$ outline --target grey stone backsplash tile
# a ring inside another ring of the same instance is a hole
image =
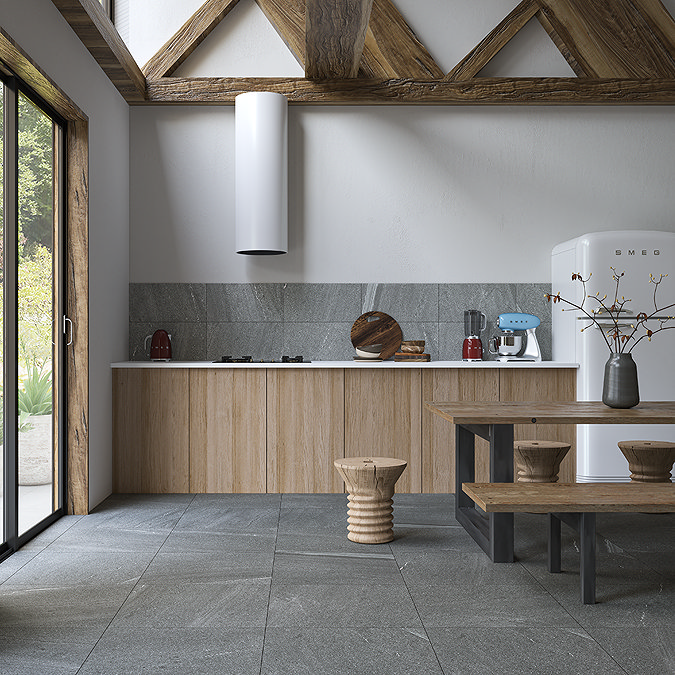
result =
[[[301,355],[306,359],[312,361],[335,360],[351,360],[355,355],[350,338],[352,322],[328,323],[321,323],[285,322],[283,330],[283,353],[291,357]]]
[[[207,320],[217,322],[240,322],[244,321],[273,322],[279,322],[283,320],[283,289],[281,285],[269,283],[263,284],[206,284]]]
[[[147,351],[145,347],[147,337],[151,337],[155,331],[161,328],[167,331],[171,337],[172,355],[173,360],[184,361],[202,361],[206,359],[206,323],[156,322],[132,322],[129,326],[129,361],[140,361],[149,360],[151,339],[147,339]]]
[[[283,326],[281,322],[230,322],[224,323],[208,322],[207,327],[207,341],[206,358],[211,361],[227,355],[237,357],[244,355],[248,355],[255,359],[277,359],[281,356],[283,340]]]
[[[337,322],[348,321],[352,323],[361,315],[361,293],[359,284],[350,284],[295,283],[284,285],[283,297],[284,305],[284,322]]]
[[[129,293],[130,321],[139,322],[201,322],[206,321],[206,284],[172,283],[168,284],[156,283],[141,284],[135,283],[130,285]]]
[[[463,316],[464,309],[478,309],[486,314],[486,328],[482,335],[485,359],[495,358],[488,354],[488,339],[497,332],[495,325],[499,312],[521,311],[537,315],[543,321],[537,332],[544,360],[551,359],[551,307],[543,298],[550,285],[537,283],[519,284],[288,284],[282,283],[238,284],[130,284],[129,360],[148,360],[149,356],[144,347],[145,338],[161,327],[172,335],[173,359],[178,360],[214,360],[226,355],[238,356],[249,355],[258,359],[277,359],[282,355],[301,356],[311,360],[351,360],[354,355],[349,334],[353,323],[362,313],[375,309],[391,315],[401,326],[404,340],[424,339],[426,352],[435,360],[459,360],[464,337]]]
[[[407,322],[438,321],[439,314],[438,307],[438,284],[372,284],[362,284],[362,313],[375,310],[390,314],[398,323]]]

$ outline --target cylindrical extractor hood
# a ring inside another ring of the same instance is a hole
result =
[[[271,255],[287,253],[288,201],[287,99],[284,95],[268,92],[250,92],[236,96],[235,103],[235,202],[236,253],[252,255]]]

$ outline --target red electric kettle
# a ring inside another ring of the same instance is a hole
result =
[[[152,336],[148,335],[145,340],[145,349],[147,354],[147,344],[149,339],[151,339],[150,354],[150,359],[154,361],[166,361],[171,360],[172,356],[171,341],[171,337],[164,329],[158,329]]]

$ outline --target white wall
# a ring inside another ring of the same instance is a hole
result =
[[[2,0],[0,18],[1,26],[89,117],[89,206],[90,380],[89,440],[90,444],[90,507],[94,506],[112,492],[111,408],[111,380],[110,363],[126,359],[128,336],[128,250],[129,222],[129,123],[128,106],[72,31],[50,0],[22,0],[18,2]]]
[[[234,107],[131,108],[130,278],[132,282],[241,282],[245,281],[376,282],[541,282],[550,279],[550,251],[556,243],[588,231],[643,228],[675,231],[675,163],[675,119],[672,107],[289,107],[290,205],[289,255],[254,259],[234,254]],[[245,25],[267,26],[253,0],[244,0],[180,68],[183,75],[256,74],[275,63],[279,74],[298,75],[297,66],[277,35],[261,28],[256,38]],[[515,6],[514,0],[491,0],[480,5],[468,0],[453,0],[453,13],[447,12],[447,0],[397,0],[397,5],[442,67],[448,70]],[[571,75],[569,68],[537,22],[533,23],[488,67],[491,75]],[[159,0],[130,1],[146,32],[130,33],[130,48],[149,58],[184,20],[149,22]],[[248,72],[233,54],[260,54]]]

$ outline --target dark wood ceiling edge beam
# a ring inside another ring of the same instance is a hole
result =
[[[0,60],[15,74],[20,78],[53,107],[61,116],[68,120],[76,119],[84,121],[88,119],[86,115],[51,79],[19,46],[0,26]]]
[[[643,18],[657,38],[668,52],[675,57],[675,20],[664,6],[660,0],[633,0],[633,3],[638,7]]]
[[[143,67],[143,72],[147,79],[152,79],[170,75],[183,63],[222,20],[237,4],[239,0],[207,0],[161,48]]]
[[[255,0],[263,13],[303,69],[305,68],[305,0]]]
[[[441,79],[445,72],[439,67],[391,0],[374,0],[359,73],[359,77],[372,78],[388,77],[401,78],[413,78],[418,80]]]
[[[323,80],[328,79],[355,78],[358,72],[371,12],[373,0],[344,0],[340,3],[336,3],[332,0],[306,0],[305,26],[306,42],[305,76],[310,79]]]
[[[506,17],[461,61],[445,76],[444,80],[467,80],[476,76],[509,41],[532,19],[539,10],[539,5],[533,0],[524,0]]]
[[[549,13],[543,9],[539,9],[536,14],[536,17],[574,73],[579,77],[587,78],[596,76],[593,70],[589,68],[587,63],[585,68],[577,59],[558,32],[551,21]],[[565,37],[570,41],[572,40],[565,30]]]
[[[351,79],[315,82],[304,78],[163,78],[148,82],[146,104],[231,105],[238,94],[250,91],[271,91],[285,95],[291,104],[378,105],[414,104],[439,105],[618,105],[648,104],[669,105],[675,104],[675,79],[644,79],[638,80],[616,79],[547,78],[475,78],[469,81],[418,81],[410,79],[380,80]]]
[[[85,46],[127,102],[139,102],[144,100],[145,88],[145,78],[111,21],[104,11],[101,4],[95,0],[51,0]]]

